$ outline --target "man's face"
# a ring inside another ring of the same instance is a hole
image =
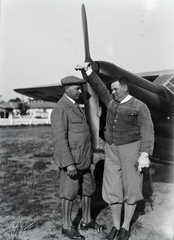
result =
[[[125,85],[120,85],[119,81],[116,81],[112,83],[111,86],[111,92],[115,101],[119,101],[119,102],[121,101],[128,95],[127,90],[127,86]]]
[[[66,87],[66,92],[67,96],[68,96],[74,100],[76,100],[80,98],[80,94],[82,93],[82,90],[80,85],[71,85]]]

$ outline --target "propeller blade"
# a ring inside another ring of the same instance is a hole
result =
[[[82,25],[84,40],[85,56],[85,62],[90,62],[92,66],[93,70],[97,71],[98,70],[98,66],[97,63],[92,60],[90,55],[89,42],[88,30],[87,19],[86,13],[85,6],[86,5],[82,4]]]

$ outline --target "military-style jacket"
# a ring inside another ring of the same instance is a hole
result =
[[[109,144],[121,145],[131,143],[140,140],[140,152],[146,152],[151,155],[153,151],[154,143],[154,133],[153,124],[151,119],[151,115],[149,110],[145,104],[139,100],[133,97],[129,101],[122,103],[118,103],[113,99],[112,95],[98,76],[94,71],[88,76],[86,76],[86,79],[94,89],[98,95],[101,101],[106,105],[107,109],[106,124],[105,141]]]
[[[58,167],[63,168],[75,163],[77,168],[81,170],[88,168],[90,166],[92,158],[92,154],[91,137],[89,127],[84,114],[64,95],[58,102],[54,108],[51,115],[51,124],[53,133],[54,141],[54,159],[55,163]]]

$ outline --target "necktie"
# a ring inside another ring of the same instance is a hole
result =
[[[75,105],[83,115],[86,119],[84,111],[82,109],[79,105],[79,103],[78,105],[75,101]]]
[[[75,102],[75,105],[79,110],[80,111],[82,112],[82,110],[80,106],[78,106],[80,105]]]

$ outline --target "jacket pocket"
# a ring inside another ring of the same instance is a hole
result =
[[[71,121],[72,123],[73,124],[78,123],[82,123],[83,121],[83,119],[79,117],[73,117]]]
[[[126,119],[125,120],[132,122],[137,122],[138,118],[138,112],[134,110],[130,111],[129,110],[125,116]]]
[[[73,118],[71,122],[71,131],[75,133],[82,132],[86,129],[86,124],[82,118]]]

